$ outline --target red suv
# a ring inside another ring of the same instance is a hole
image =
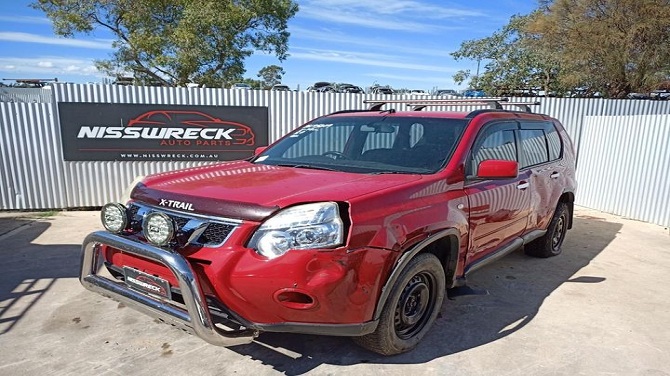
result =
[[[567,230],[572,226],[575,183],[574,150],[567,133],[556,119],[528,112],[503,110],[501,101],[476,100],[481,104],[495,107],[466,113],[421,110],[432,105],[472,104],[473,100],[411,100],[412,111],[381,110],[386,102],[374,102],[367,111],[344,111],[317,118],[248,159],[147,176],[134,187],[128,204],[107,204],[100,213],[106,231],[92,233],[84,241],[80,281],[86,288],[117,300],[168,323],[184,328],[213,344],[225,346],[248,343],[261,332],[282,332],[348,336],[367,349],[383,354],[396,354],[413,349],[429,330],[443,304],[446,289],[463,285],[471,272],[521,246],[530,256],[547,257],[558,255]]]

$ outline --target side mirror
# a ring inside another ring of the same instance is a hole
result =
[[[254,152],[254,155],[258,155],[262,153],[266,148],[267,150],[267,146],[259,146],[261,147],[257,147]]]
[[[477,171],[476,177],[483,179],[509,179],[517,177],[519,171],[518,166],[518,162],[506,160],[485,160],[480,162]]]

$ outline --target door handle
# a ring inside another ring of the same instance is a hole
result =
[[[522,190],[524,190],[528,188],[529,187],[529,183],[527,182],[521,182],[517,185],[517,189]]]
[[[557,179],[560,175],[560,173],[558,172],[553,172],[550,176],[550,178],[555,179]]]

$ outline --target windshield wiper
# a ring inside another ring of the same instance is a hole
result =
[[[280,163],[282,164],[277,164],[274,166],[289,167],[298,168],[313,169],[317,170],[334,171],[338,171],[338,170],[330,168],[318,166],[302,164],[296,164]]]
[[[419,171],[397,171],[393,170],[385,171],[377,171],[369,173],[370,174],[374,175],[385,174],[405,174],[410,175],[415,174],[430,173],[433,171],[426,169],[422,169]]]
[[[375,172],[368,173],[374,175],[387,174],[415,174],[414,172],[402,171],[375,171]]]

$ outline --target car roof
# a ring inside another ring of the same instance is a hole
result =
[[[375,111],[357,111],[355,112],[344,112],[331,114],[326,116],[342,117],[351,116],[373,117],[382,115],[383,116],[404,117],[427,118],[438,118],[461,119],[465,118],[470,112],[424,111],[407,111],[397,112],[381,111],[383,112]]]
[[[506,116],[511,119],[524,119],[547,120],[552,118],[544,114],[510,110],[488,109],[479,109],[477,110],[464,112],[460,111],[368,111],[364,110],[356,111],[344,111],[326,115],[326,117],[345,117],[349,116],[364,117],[374,117],[383,116],[409,118],[432,118],[455,119],[464,119],[473,118],[478,115],[491,116],[497,118],[502,118]]]

